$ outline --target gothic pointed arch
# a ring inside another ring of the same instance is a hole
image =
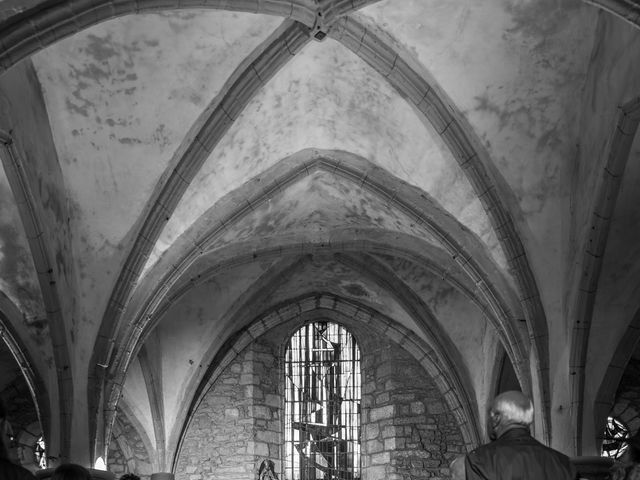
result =
[[[581,274],[578,280],[579,284],[571,308],[571,317],[573,322],[571,347],[570,370],[572,413],[576,427],[574,440],[577,452],[582,452],[583,440],[585,371],[594,309],[605,252],[618,196],[632,145],[640,123],[640,99],[637,98],[619,107],[608,149],[605,153],[606,157],[593,197],[589,232],[581,243],[582,251]],[[598,418],[596,425],[602,424],[602,411],[597,406],[596,410]],[[624,349],[616,354],[616,362],[627,353]],[[615,374],[608,381],[615,379]],[[600,391],[605,395],[601,385]]]
[[[222,350],[217,351],[194,395],[184,416],[179,428],[172,437],[177,442],[176,447],[168,449],[175,452],[172,468],[175,470],[181,447],[193,415],[206,394],[222,373],[249,344],[274,327],[291,323],[298,324],[308,322],[324,314],[347,326],[361,324],[366,326],[379,334],[384,335],[408,352],[425,370],[434,382],[443,397],[448,409],[455,418],[467,448],[471,449],[479,444],[481,427],[478,423],[477,407],[472,399],[474,394],[468,378],[463,379],[463,384],[457,383],[443,366],[444,359],[437,354],[423,341],[407,329],[394,321],[359,303],[341,298],[332,294],[320,293],[290,300],[286,304],[277,306],[259,316],[246,328],[237,332],[230,337]]]
[[[383,30],[352,14],[339,20],[330,33],[337,41],[342,43],[377,71],[414,107],[442,138],[472,185],[499,237],[508,262],[515,275],[520,291],[522,307],[525,314],[530,343],[533,347],[535,368],[541,380],[535,393],[542,399],[541,420],[543,438],[550,441],[550,399],[548,333],[547,321],[536,282],[519,232],[517,202],[512,202],[513,193],[476,137],[474,131],[440,85],[421,67],[416,65],[411,55],[395,42]]]

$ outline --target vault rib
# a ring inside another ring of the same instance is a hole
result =
[[[459,427],[468,450],[472,449],[479,440],[475,436],[476,426],[464,407],[465,399],[460,397],[461,390],[455,388],[449,375],[438,364],[440,360],[438,353],[422,340],[413,335],[411,331],[366,305],[325,292],[320,292],[315,294],[298,297],[268,309],[258,316],[251,326],[243,330],[237,335],[229,339],[227,349],[217,353],[208,366],[208,371],[198,386],[197,393],[191,401],[178,435],[178,443],[174,454],[172,469],[176,468],[183,441],[189,426],[191,418],[207,392],[219,376],[245,346],[270,329],[293,319],[303,322],[311,321],[319,315],[347,324],[354,319],[365,321],[370,328],[400,344],[408,353],[412,355],[431,377],[444,399]]]
[[[583,243],[582,264],[579,287],[572,308],[571,318],[573,323],[570,360],[571,410],[576,427],[574,441],[577,454],[581,454],[582,448],[585,372],[591,324],[601,270],[611,224],[631,148],[640,123],[640,97],[620,107],[607,153],[607,158],[593,196],[594,200],[588,236]],[[630,350],[624,353],[630,356]]]
[[[21,153],[10,135],[0,132],[0,157],[19,211],[25,233],[28,241],[37,275],[50,328],[54,361],[58,371],[57,380],[61,422],[60,435],[60,456],[67,459],[70,455],[71,423],[73,401],[73,387],[70,355],[65,324],[61,308],[57,269],[42,222],[24,167]],[[28,386],[35,388],[36,384],[27,377]]]
[[[186,2],[182,0],[127,0],[120,2],[109,0],[91,0],[79,2],[67,0],[45,5],[36,5],[32,9],[9,18],[0,24],[0,31],[4,32],[0,45],[0,75],[18,62],[58,41],[104,21],[126,15],[169,10],[203,8],[275,15],[294,20],[308,26],[313,26],[316,14],[314,4],[308,0],[272,0],[265,2],[258,0],[235,0],[231,2],[224,0],[190,0]]]
[[[309,41],[308,30],[304,25],[286,19],[263,44],[254,50],[233,73],[221,92],[206,109],[191,128],[183,143],[174,156],[145,209],[146,215],[140,219],[138,231],[107,305],[94,346],[91,365],[109,365],[120,363],[124,355],[124,363],[128,365],[133,349],[108,348],[114,343],[120,329],[124,309],[153,246],[190,183],[217,144],[233,123],[233,116],[239,114],[262,86],[268,80],[293,57],[292,52],[296,53]],[[88,390],[90,414],[90,432],[93,439],[97,428],[97,422],[100,386],[107,372],[94,366],[90,371]],[[107,455],[107,442],[110,432],[107,424],[104,438],[98,440],[97,450]],[[109,399],[110,392],[104,392],[107,403],[112,403]],[[260,71],[260,79],[256,73]]]
[[[22,320],[22,311],[0,290],[0,342],[4,342],[17,363],[24,378],[33,400],[38,420],[45,436],[50,435],[49,427],[51,418],[48,389],[39,372],[34,366],[33,358],[15,329],[13,325]],[[2,134],[0,130],[0,142],[3,143]]]
[[[440,368],[440,375],[447,375],[448,382],[458,393],[461,407],[464,411],[464,417],[469,424],[475,444],[479,444],[481,438],[479,426],[479,416],[473,388],[468,371],[465,367],[459,350],[435,319],[435,315],[425,302],[415,293],[413,289],[397,276],[393,270],[368,254],[337,254],[336,257],[339,262],[361,273],[364,277],[368,277],[388,291],[410,315],[432,341],[427,343],[437,356],[437,364]]]
[[[213,272],[201,272],[189,279],[184,279],[190,266],[209,252],[213,241],[226,230],[219,225],[232,225],[253,211],[246,205],[258,206],[266,201],[284,185],[290,185],[300,178],[310,175],[319,170],[326,171],[357,182],[366,177],[363,187],[392,203],[397,208],[427,227],[446,247],[451,259],[467,276],[484,302],[481,308],[500,334],[504,345],[525,389],[531,389],[531,382],[528,376],[528,357],[527,350],[515,326],[517,320],[478,263],[472,247],[460,245],[447,231],[454,231],[453,226],[443,227],[440,223],[448,225],[452,220],[443,220],[446,215],[438,215],[439,210],[427,207],[425,198],[418,202],[399,194],[400,187],[392,183],[376,169],[357,165],[366,161],[351,154],[319,151],[315,149],[299,152],[272,168],[281,173],[261,189],[254,188],[250,180],[245,187],[249,200],[243,196],[243,202],[230,202],[231,208],[226,214],[202,215],[197,224],[209,225],[208,229],[200,230],[196,224],[193,229],[201,232],[195,238],[191,232],[185,232],[183,250],[178,247],[177,258],[168,258],[169,269],[157,266],[162,272],[151,281],[155,286],[149,291],[142,287],[129,305],[131,311],[126,314],[134,326],[121,333],[121,349],[134,354],[164,312],[186,292],[208,278]],[[236,248],[237,255],[211,269],[217,272],[245,263],[291,255],[299,255],[321,251],[363,251],[375,247],[355,242],[353,246],[343,242],[339,244],[327,244],[319,239],[316,246],[308,243],[287,245],[283,244],[270,248],[263,245],[257,250],[243,246]],[[112,365],[110,376],[117,386],[125,376],[131,356],[127,356]],[[117,387],[112,392],[111,399],[117,403]],[[266,180],[261,174],[261,184]]]
[[[316,2],[312,0],[187,0],[126,0],[122,1],[106,0],[91,0],[83,1],[64,0],[56,2],[43,2],[0,23],[0,31],[4,32],[0,45],[0,74],[27,57],[63,39],[104,21],[127,15],[161,11],[201,8],[252,13],[278,16],[291,19],[311,28],[315,23],[319,11]],[[328,27],[340,17],[379,0],[331,0],[321,7],[324,14],[323,26]]]
[[[224,314],[220,322],[232,325],[244,324],[248,317],[253,317],[262,313],[261,311],[249,311],[246,305],[262,305],[264,300],[278,288],[278,280],[286,277],[292,274],[308,263],[310,258],[307,254],[300,257],[287,257],[276,262],[264,273],[237,299],[233,303]],[[211,372],[210,365],[215,357],[216,351],[208,349],[202,362],[207,368],[200,369],[198,374],[190,379],[182,397],[187,405],[191,405],[193,399],[201,397],[204,392],[200,390],[203,384],[209,383]],[[183,426],[188,420],[189,408],[180,408],[177,413],[173,428],[169,436],[167,445],[168,459],[172,458],[174,463],[177,459]],[[229,335],[233,336],[233,331]]]
[[[148,397],[151,413],[155,439],[155,450],[156,460],[160,471],[165,471],[166,455],[165,457],[166,447],[163,398],[162,389],[162,374],[161,369],[157,368],[157,362],[159,357],[154,352],[150,352],[146,346],[143,346],[140,351],[139,359]]]
[[[296,154],[283,162],[291,160],[293,166],[274,180],[263,190],[252,191],[250,201],[251,205],[257,206],[269,200],[274,189],[273,185],[281,186],[292,184],[297,179],[317,170],[327,171],[355,182],[366,176],[367,180],[362,186],[368,190],[383,198],[393,198],[392,204],[401,211],[429,230],[437,239],[451,257],[473,282],[491,307],[497,322],[496,327],[500,332],[505,332],[505,347],[514,365],[520,365],[528,355],[517,332],[512,315],[486,274],[482,273],[483,267],[475,260],[472,247],[456,241],[452,232],[457,231],[451,219],[444,215],[439,215],[430,202],[423,200],[419,203],[389,191],[389,179],[367,167],[368,163],[349,154],[349,162],[343,155],[336,159],[332,152],[313,150]],[[251,212],[243,203],[237,208],[233,208],[224,217],[207,218],[204,222],[210,226],[196,238],[191,238],[192,245],[171,264],[172,268],[159,279],[157,286],[128,316],[133,319],[131,325],[144,324],[138,331],[147,330],[146,323],[159,313],[155,310],[161,300],[184,273],[209,247],[218,236],[225,231],[225,225],[230,225]],[[122,349],[133,352],[139,339],[130,329],[122,332],[121,338],[128,344]],[[126,370],[129,359],[118,359],[111,367],[112,372]],[[311,155],[311,159],[304,161],[299,157],[303,154]],[[365,167],[356,165],[365,162]]]
[[[582,0],[586,3],[595,6],[608,12],[626,21],[635,27],[640,29],[640,5],[630,0]]]
[[[550,442],[550,401],[548,327],[537,285],[518,231],[504,200],[509,193],[499,180],[499,173],[493,169],[490,158],[473,135],[471,127],[465,126],[462,115],[432,78],[428,78],[409,63],[410,55],[398,53],[399,47],[392,47],[391,39],[384,39],[384,33],[352,17],[344,17],[335,24],[329,35],[349,49],[388,80],[391,86],[404,98],[416,108],[441,136],[474,189],[494,229],[501,234],[498,238],[510,265],[515,273],[515,279],[518,284],[530,339],[536,355],[538,373],[542,379],[539,390],[543,402],[542,437]]]

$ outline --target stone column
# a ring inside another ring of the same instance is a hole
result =
[[[174,473],[160,472],[158,473],[152,473],[151,476],[151,480],[175,480]]]

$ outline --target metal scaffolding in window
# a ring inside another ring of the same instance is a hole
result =
[[[292,335],[286,350],[285,361],[285,479],[290,480],[354,480],[360,478],[360,401],[361,395],[360,354],[355,340],[345,328],[331,322],[316,322],[304,326]]]
[[[608,416],[602,443],[601,456],[617,459],[621,457],[627,449],[631,435],[629,429],[625,423],[614,417]]]

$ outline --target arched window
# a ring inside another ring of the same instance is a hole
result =
[[[284,475],[287,480],[317,480],[360,479],[360,400],[361,396],[360,353],[354,338],[345,328],[331,322],[315,322],[304,326],[293,334],[287,346],[285,356],[285,434]]]
[[[628,446],[628,442],[630,435],[629,428],[621,421],[614,417],[608,416],[603,438],[601,455],[606,457],[615,458],[620,458],[624,453]]]
[[[40,436],[36,441],[34,448],[35,463],[37,464],[40,469],[47,469],[47,459],[45,442],[43,436]]]

